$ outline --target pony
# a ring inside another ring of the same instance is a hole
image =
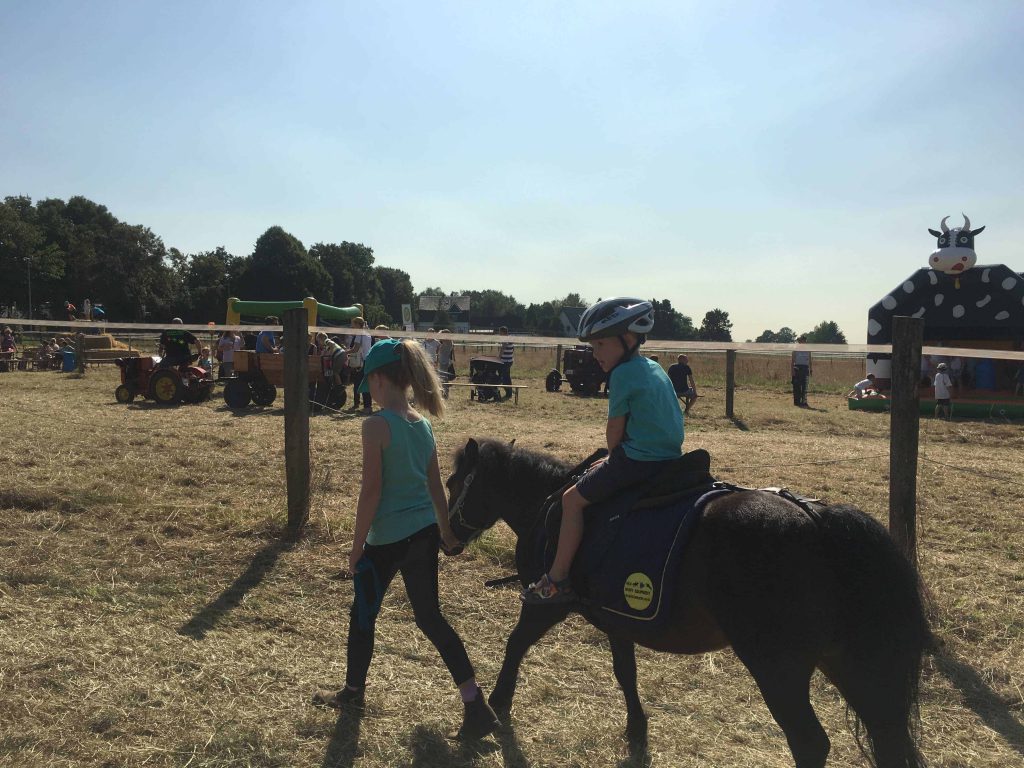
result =
[[[637,690],[635,645],[673,654],[699,654],[731,647],[753,677],[775,721],[783,731],[797,768],[822,768],[831,744],[809,701],[809,682],[819,668],[845,698],[861,752],[877,768],[921,768],[924,764],[918,748],[918,696],[923,653],[933,646],[917,573],[882,526],[853,505],[830,505],[813,518],[797,505],[777,495],[759,491],[743,491],[713,498],[706,506],[684,554],[668,619],[658,631],[603,628],[597,611],[584,602],[566,606],[522,606],[519,619],[507,641],[503,663],[489,701],[494,710],[507,716],[511,710],[521,663],[529,648],[574,610],[609,637],[614,674],[626,700],[626,733],[631,749],[646,747],[647,717]],[[492,439],[470,439],[454,453],[454,470],[446,481],[452,530],[465,546],[502,519],[517,536],[516,565],[523,586],[539,578],[545,568],[534,542],[545,522],[541,510],[548,496],[565,486],[573,467],[556,457]]]

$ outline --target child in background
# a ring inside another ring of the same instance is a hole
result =
[[[444,407],[439,380],[421,345],[412,340],[387,339],[374,344],[364,361],[359,393],[368,392],[382,408],[362,425],[363,465],[361,487],[356,514],[353,545],[348,560],[348,573],[354,577],[354,597],[348,629],[346,686],[339,691],[321,690],[314,697],[314,703],[335,708],[363,707],[366,678],[373,653],[375,623],[380,605],[393,578],[401,572],[416,624],[437,649],[459,691],[465,710],[459,736],[466,739],[480,738],[501,725],[484,698],[463,643],[441,613],[438,595],[438,544],[449,554],[458,554],[459,543],[450,529],[447,501],[430,422],[409,405],[409,393],[434,416],[442,415]]]
[[[207,346],[202,347],[200,359],[197,361],[197,365],[206,371],[206,378],[211,379],[213,378],[213,362],[211,356],[211,349]]]
[[[847,395],[848,398],[852,397],[859,400],[871,392],[877,394],[875,387],[875,378],[874,374],[868,374],[866,378],[856,383],[851,391]]]
[[[606,435],[609,457],[595,465],[562,496],[562,518],[556,554],[549,572],[521,593],[526,604],[552,604],[573,602],[577,597],[569,582],[570,567],[583,536],[583,509],[590,504],[606,500],[617,492],[651,479],[665,467],[665,462],[679,458],[684,437],[683,418],[672,382],[659,363],[638,354],[639,348],[654,325],[654,311],[651,302],[630,298],[613,298],[599,302],[586,310],[580,321],[579,340],[591,343],[594,356],[603,370],[609,372],[609,402]]]
[[[933,384],[934,386],[936,406],[935,411],[935,416],[944,415],[948,421],[951,417],[951,396],[952,382],[947,372],[947,364],[942,362],[937,365]]]

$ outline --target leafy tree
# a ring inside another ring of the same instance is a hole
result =
[[[783,326],[778,332],[774,332],[768,329],[762,332],[754,341],[757,343],[794,343],[796,340],[796,334],[791,328]]]
[[[651,339],[666,339],[677,340],[696,339],[697,331],[694,327],[691,318],[682,314],[673,308],[670,300],[666,299],[662,300],[651,299],[655,314],[654,329],[650,335]]]
[[[847,341],[844,334],[835,321],[825,321],[815,326],[814,329],[807,334],[807,342],[817,344],[846,344]]]
[[[409,275],[401,269],[387,267],[376,267],[376,272],[382,291],[382,302],[384,310],[389,316],[392,324],[400,324],[402,317],[402,304],[409,304],[415,312],[416,306],[416,295]]]
[[[222,246],[214,250],[193,255],[182,262],[175,253],[176,249],[171,249],[171,261],[181,265],[176,271],[180,280],[178,314],[191,323],[221,322],[225,314],[227,299],[232,295],[231,291],[233,280],[242,268],[242,260],[230,254]]]
[[[272,226],[258,239],[253,253],[239,279],[238,297],[247,300],[300,300],[310,295],[322,303],[331,303],[333,299],[333,279],[320,260],[309,255],[301,242],[278,226]]]
[[[319,262],[330,275],[333,281],[333,293],[329,302],[337,306],[346,307],[358,303],[365,306],[383,304],[383,293],[378,272],[374,267],[374,257],[372,248],[359,243],[346,242],[338,244],[316,243],[310,249],[310,255]]]
[[[731,330],[732,324],[727,312],[716,308],[706,313],[698,333],[699,339],[703,341],[732,341]]]

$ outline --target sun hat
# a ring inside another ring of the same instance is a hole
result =
[[[358,393],[369,393],[369,374],[385,365],[401,360],[400,347],[401,339],[383,339],[372,346],[363,363],[363,377],[358,388]]]

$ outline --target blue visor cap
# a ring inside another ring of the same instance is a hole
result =
[[[401,360],[400,348],[401,339],[384,339],[373,345],[363,364],[363,377],[358,389],[358,393],[369,393],[369,374],[385,365]]]

